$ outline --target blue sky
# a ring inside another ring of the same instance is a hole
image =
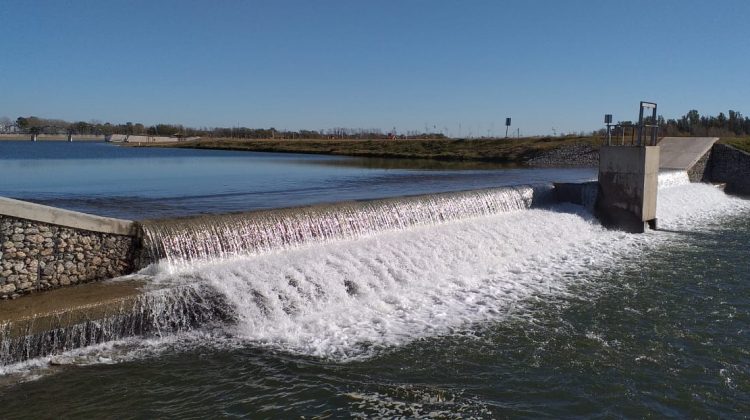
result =
[[[235,126],[319,129],[337,127],[424,130],[425,126],[456,135],[485,135],[491,131],[504,134],[504,117],[509,116],[524,135],[600,129],[604,113],[613,113],[616,120],[636,119],[639,100],[657,101],[661,115],[675,118],[694,108],[707,115],[733,109],[750,115],[750,1],[724,1],[422,1],[416,0],[386,1],[5,1],[0,6],[0,116],[16,117],[29,115],[70,120],[87,120],[179,123],[190,126]]]

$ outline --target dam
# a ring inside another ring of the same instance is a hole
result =
[[[132,390],[146,377],[157,384],[176,374],[188,387],[216,383],[216,394],[251,390],[261,400],[273,383],[289,382],[300,389],[288,401],[301,401],[321,391],[340,404],[384,412],[401,409],[387,402],[397,398],[435,410],[450,408],[470,415],[485,412],[485,399],[468,396],[459,389],[484,388],[470,379],[451,385],[400,386],[399,371],[416,383],[422,369],[438,375],[433,366],[451,366],[496,384],[504,378],[516,384],[509,398],[523,400],[522,393],[546,394],[545,372],[558,365],[567,381],[601,389],[613,400],[636,375],[646,389],[659,388],[661,379],[677,365],[683,374],[702,375],[687,368],[686,351],[706,364],[705,382],[695,392],[705,396],[727,381],[744,383],[741,368],[731,366],[745,338],[734,329],[736,318],[745,319],[742,303],[731,297],[746,290],[742,260],[747,251],[748,202],[709,184],[691,183],[687,170],[659,174],[658,230],[636,235],[604,228],[587,208],[592,196],[579,205],[558,201],[552,180],[580,183],[596,178],[596,172],[558,172],[546,179],[532,171],[521,175],[539,182],[492,186],[470,183],[455,173],[414,174],[424,184],[460,180],[461,189],[349,200],[225,214],[176,215],[139,221],[118,232],[94,232],[103,226],[88,226],[80,231],[131,238],[134,274],[107,281],[62,288],[2,302],[2,372],[9,377],[36,377],[20,387],[34,393],[52,389],[74,402],[78,413],[85,413],[85,402],[73,396],[96,383],[95,376],[105,373]],[[703,341],[726,339],[725,356],[709,362],[701,359]],[[58,247],[50,256],[89,259],[81,238],[70,251]],[[99,203],[48,196],[42,202],[84,209]],[[608,372],[617,377],[608,384],[581,374],[581,365],[603,377]],[[40,316],[24,317],[33,299],[60,294],[30,311]],[[131,201],[120,210],[100,205],[112,215],[152,202]],[[475,370],[476,363],[489,357],[497,361],[486,374]],[[75,311],[63,311],[56,303],[76,295]],[[320,379],[344,385],[313,392]],[[116,402],[114,390],[100,389],[97,395]],[[195,407],[192,412],[208,415],[217,407]],[[728,392],[726,398],[742,398],[740,389]],[[700,255],[709,255],[715,263],[702,265]],[[692,319],[685,309],[701,314],[701,321]],[[697,287],[712,300],[690,293]],[[380,379],[361,384],[363,374]],[[492,183],[509,175],[503,168]],[[20,405],[5,398],[10,411]],[[397,176],[377,182],[399,182]]]

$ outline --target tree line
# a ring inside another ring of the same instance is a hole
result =
[[[677,134],[703,136],[729,137],[734,136],[743,136],[750,135],[750,118],[744,116],[739,112],[730,109],[727,116],[722,111],[716,116],[701,116],[697,110],[691,110],[679,119],[669,119],[665,121],[661,120],[660,125],[664,124],[665,135]]]
[[[199,128],[187,127],[180,124],[163,124],[145,125],[141,123],[127,122],[123,124],[115,124],[93,120],[89,122],[80,121],[70,122],[58,119],[49,119],[30,116],[17,118],[14,123],[22,133],[43,134],[108,135],[112,134],[187,137],[211,137],[249,139],[318,139],[323,138],[362,139],[413,138],[419,139],[436,138],[446,138],[444,133],[410,131],[396,135],[395,130],[388,132],[376,128],[368,129],[356,129],[340,127],[316,130],[281,130],[274,128],[222,127],[205,127]],[[750,135],[750,118],[730,109],[727,114],[720,112],[717,116],[701,115],[694,108],[681,117],[674,119],[666,119],[662,116],[658,116],[661,136],[679,136],[683,135],[727,137]],[[630,121],[619,121],[620,126],[632,126],[637,125]],[[6,125],[13,122],[5,116],[0,121]],[[604,130],[599,130],[595,134],[601,134]]]
[[[337,127],[328,129],[312,130],[291,130],[271,128],[227,127],[205,127],[199,128],[187,127],[180,124],[158,124],[147,126],[140,123],[127,122],[123,124],[114,124],[107,122],[94,121],[86,122],[82,121],[72,122],[56,119],[49,119],[32,116],[17,118],[15,123],[22,133],[37,134],[59,134],[104,135],[116,134],[129,135],[142,135],[180,137],[211,137],[249,139],[312,139],[329,138],[352,139],[384,139],[396,137],[394,132],[385,132],[380,129],[374,128],[370,129]],[[421,138],[445,138],[444,133],[435,133],[410,131],[398,137]]]
[[[676,119],[666,119],[661,115],[657,117],[658,121],[660,136],[696,136],[729,137],[746,136],[750,135],[750,118],[743,116],[739,111],[729,110],[727,115],[721,112],[716,116],[702,115],[694,109],[689,111],[684,115]],[[638,125],[631,121],[620,121],[618,125],[626,127]],[[646,123],[651,123],[650,118],[646,118]],[[599,135],[605,131],[599,130]]]

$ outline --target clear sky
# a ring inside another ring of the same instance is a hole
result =
[[[504,134],[504,117],[509,116],[524,135],[600,129],[604,113],[613,113],[615,120],[636,120],[639,100],[656,101],[663,116],[675,118],[694,108],[707,115],[733,109],[750,115],[750,0],[707,1],[575,1],[540,0],[494,1],[347,0],[189,1],[28,1],[3,0],[0,4],[0,117],[36,116],[71,120],[184,124],[190,126],[234,126],[319,129],[337,127],[424,130],[425,126],[456,135],[486,135],[488,130]]]

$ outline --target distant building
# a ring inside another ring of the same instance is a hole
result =
[[[1,122],[0,123],[0,133],[7,134],[19,133],[21,131],[19,127],[18,127],[16,123],[5,124]]]

